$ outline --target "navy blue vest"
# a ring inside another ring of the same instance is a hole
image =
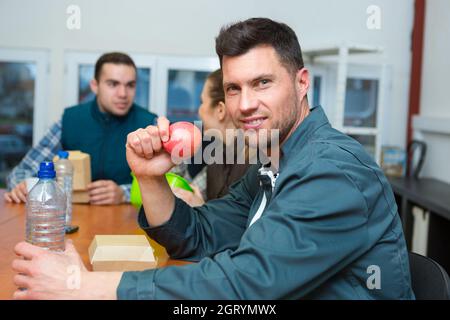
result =
[[[90,155],[91,159],[91,167],[92,181],[101,180],[114,180],[118,185],[131,183],[130,169],[127,163],[125,146],[128,133],[155,123],[156,121],[156,115],[135,104],[134,103],[126,116],[120,117],[114,116],[108,113],[103,113],[100,111],[96,99],[86,103],[71,107],[65,109],[62,119],[62,146],[64,150],[79,150]]]

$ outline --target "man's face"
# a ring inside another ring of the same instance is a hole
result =
[[[270,46],[258,46],[239,56],[223,56],[222,65],[226,105],[236,127],[245,130],[254,129],[256,133],[262,129],[268,130],[266,145],[270,146],[270,135],[272,129],[279,129],[280,144],[284,142],[299,124],[301,102],[308,90],[309,82],[309,77],[306,69],[301,69],[294,76],[289,73],[286,67],[282,65],[274,48]]]
[[[136,74],[135,70],[132,66],[121,64],[106,63],[102,66],[98,81],[94,79],[91,82],[91,89],[97,96],[97,100],[101,111],[110,113],[116,116],[123,116],[127,114],[134,100],[136,89]]]

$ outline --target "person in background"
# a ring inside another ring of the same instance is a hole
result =
[[[242,164],[235,163],[227,164],[224,153],[223,163],[214,163],[204,166],[203,169],[192,178],[189,173],[188,169],[188,165],[181,164],[170,171],[179,174],[192,181],[191,185],[194,189],[194,193],[178,188],[171,188],[175,195],[183,200],[191,206],[201,206],[207,201],[220,198],[227,194],[230,186],[242,177],[250,166],[248,161]],[[225,105],[225,96],[223,88],[223,82],[222,71],[219,69],[208,75],[201,94],[201,104],[198,110],[205,134],[208,130],[215,129],[219,134],[214,138],[218,139],[223,138],[220,142],[224,144],[223,150],[225,151],[228,146],[236,149],[237,145],[234,139],[230,141],[226,141],[226,131],[236,129],[231,118],[230,114]],[[248,148],[240,152],[247,152]],[[237,150],[233,153],[237,156]]]
[[[129,202],[129,195],[131,183],[130,169],[126,160],[125,151],[121,146],[125,145],[128,133],[154,123],[157,116],[134,103],[136,91],[137,71],[134,61],[126,54],[118,52],[104,53],[96,62],[94,79],[90,81],[90,86],[96,97],[91,101],[65,109],[62,118],[51,126],[45,135],[36,146],[29,150],[20,163],[12,170],[7,179],[8,188],[10,192],[5,193],[4,197],[7,202],[21,203],[26,202],[27,190],[25,179],[36,175],[39,167],[40,162],[52,160],[59,150],[79,150],[89,154],[91,158],[91,165],[92,183],[88,184],[90,203],[98,205],[117,204],[124,202]]]

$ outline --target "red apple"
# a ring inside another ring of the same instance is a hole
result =
[[[184,159],[192,157],[201,145],[202,136],[200,130],[196,126],[189,122],[182,121],[171,124],[169,127],[169,139],[167,142],[163,142],[163,148],[174,157]]]

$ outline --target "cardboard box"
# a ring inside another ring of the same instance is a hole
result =
[[[74,168],[73,191],[83,190],[87,190],[87,186],[91,181],[91,162],[89,154],[78,151],[69,151],[69,159],[73,164]]]
[[[157,262],[154,256],[153,249],[144,235],[96,235],[93,240],[89,248],[89,253],[90,261],[94,271],[140,271],[157,267]]]
[[[77,191],[73,191],[72,194],[72,203],[80,203],[84,204],[89,203],[90,198],[89,196],[89,192],[84,190],[79,190]]]
[[[87,186],[91,181],[91,172],[90,159],[90,155],[77,150],[73,151],[69,151],[69,159],[74,167],[73,186],[73,191],[87,190]],[[60,158],[56,155],[53,159],[54,162]]]

